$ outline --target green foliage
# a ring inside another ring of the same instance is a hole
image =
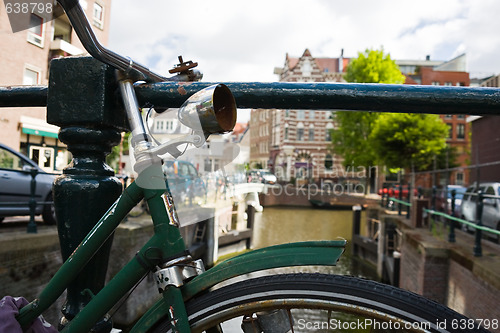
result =
[[[405,76],[401,72],[395,61],[391,59],[390,54],[384,54],[384,50],[374,50],[366,49],[364,53],[360,52],[358,54],[358,58],[354,59],[349,63],[345,77],[345,80],[349,82],[364,83],[402,84],[405,80]]]
[[[334,118],[338,126],[331,134],[333,147],[333,151],[344,158],[344,165],[354,165],[368,167],[375,165],[377,158],[369,140],[373,126],[380,114],[381,113],[368,112],[338,111],[334,114]],[[346,81],[360,83],[376,83],[399,84],[404,82],[404,76],[395,62],[391,59],[389,54],[384,54],[384,50],[371,50],[367,49],[364,53],[358,52],[358,58],[352,59],[347,68]]]
[[[129,144],[129,140],[130,132],[126,132],[128,133],[124,133],[122,141],[119,145],[113,147],[109,155],[107,155],[106,159],[106,163],[112,167],[115,171],[116,172],[118,172],[119,168],[118,161],[119,163],[120,153],[120,149],[122,149],[122,153],[128,154]]]
[[[367,168],[374,165],[375,161],[377,160],[376,155],[373,150],[370,143],[369,138],[374,123],[380,113],[365,112],[339,111],[334,114],[334,119],[339,126],[338,129],[332,131],[331,135],[333,147],[333,151],[344,158],[344,166],[350,165],[363,166]]]
[[[448,127],[437,115],[421,114],[387,113],[380,116],[374,125],[370,138],[374,150],[378,157],[380,162],[390,168],[408,168],[415,167],[416,170],[424,170],[431,167],[435,156],[439,155],[446,148],[446,139],[448,132]]]

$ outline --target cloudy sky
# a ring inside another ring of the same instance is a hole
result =
[[[314,57],[338,57],[342,48],[346,57],[356,57],[358,52],[368,48],[383,48],[394,59],[424,59],[427,54],[434,60],[448,60],[463,53],[467,53],[467,66],[472,78],[500,73],[500,0],[377,0],[310,0],[306,1],[284,0],[212,0],[175,1],[171,0],[113,0],[112,5],[110,41],[109,46],[114,51],[126,55],[164,75],[176,63],[178,54],[197,62],[206,82],[243,81],[277,81],[277,76],[273,74],[274,67],[283,65],[286,53],[292,56],[300,56],[307,47]]]

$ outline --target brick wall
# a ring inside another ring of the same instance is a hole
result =
[[[409,231],[405,236],[402,246],[401,251],[400,282],[400,287],[411,291],[443,304],[446,302],[446,292],[448,276],[448,250],[437,247],[429,247],[428,242],[426,247],[420,245],[419,240],[420,234]]]
[[[22,296],[30,301],[37,297],[44,287],[49,281],[62,263],[62,259],[59,248],[59,242],[55,228],[51,230],[40,230],[37,235],[28,234],[24,231],[14,236],[10,233],[4,233],[0,235],[0,299],[6,295],[15,296]],[[60,316],[60,309],[65,298],[64,295],[58,299],[57,304],[48,309],[43,316],[51,323],[56,325]]]
[[[449,281],[447,291],[447,306],[472,318],[481,319],[500,320],[498,307],[500,296],[500,291],[494,288],[486,282],[477,278],[471,271],[455,261],[451,260],[449,267]],[[490,329],[493,332],[500,332],[500,328],[496,330]],[[477,297],[478,294],[482,297]]]
[[[424,229],[417,230],[405,230],[401,250],[400,279],[400,287],[424,296],[445,305],[454,310],[470,318],[479,319],[499,320],[498,300],[500,299],[500,292],[498,280],[494,268],[496,264],[489,253],[480,258],[472,259],[472,251],[462,252],[457,244],[448,243],[435,237],[428,231]],[[489,329],[493,332],[500,332],[500,329]]]

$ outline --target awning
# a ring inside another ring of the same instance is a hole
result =
[[[20,121],[21,129],[22,127],[22,132],[26,134],[42,136],[47,137],[58,138],[59,127],[54,125],[48,124],[45,120],[41,119],[24,116],[21,116]]]
[[[312,163],[306,162],[295,162],[295,167],[298,168],[311,168],[313,167]]]

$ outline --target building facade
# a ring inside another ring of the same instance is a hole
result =
[[[280,180],[289,181],[295,179],[302,181],[318,181],[322,179],[329,179],[337,181],[345,176],[340,157],[332,155],[330,147],[331,143],[330,130],[334,128],[331,111],[307,110],[287,110],[273,109],[271,110],[252,110],[250,125],[252,130],[250,159],[253,164],[272,170]],[[275,68],[274,73],[278,75],[280,82],[346,82],[343,78],[344,71],[350,59],[344,58],[342,51],[339,58],[315,58],[307,48],[300,57],[292,57],[286,54],[284,67]]]
[[[0,73],[0,86],[25,85],[47,85],[48,81],[50,59],[85,54],[84,49],[72,28],[66,15],[62,14],[62,8],[58,5],[53,5],[53,16],[42,17],[31,13],[30,21],[38,23],[33,27],[13,34],[6,11],[0,7],[0,62],[2,66]],[[55,126],[46,123],[46,108],[0,108],[0,142],[12,148],[20,151],[35,161],[45,170],[49,172],[60,170],[67,164],[69,157],[65,145],[58,140],[57,135],[59,129]],[[107,45],[110,18],[111,0],[79,0],[83,7],[97,37],[103,45]]]
[[[500,134],[498,131],[500,124],[500,117],[496,116],[474,116],[467,119],[471,125],[471,155],[473,158],[472,165],[480,165],[479,167],[475,167],[470,170],[470,183],[477,182],[496,182],[500,181],[499,172],[500,164]]]

